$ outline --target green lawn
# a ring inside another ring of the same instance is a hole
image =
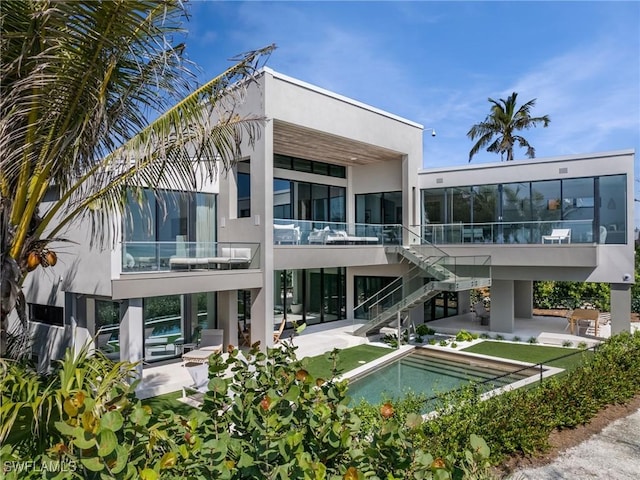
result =
[[[466,352],[475,353],[532,363],[536,364],[541,363],[563,369],[570,370],[574,368],[580,364],[584,356],[591,356],[594,352],[580,350],[571,348],[509,343],[496,341],[484,341],[462,350]],[[583,352],[568,357],[557,360],[553,359],[577,352]]]
[[[193,411],[193,408],[177,399],[182,396],[182,391],[178,391],[142,400],[142,405],[147,405],[151,407],[154,415],[158,415],[166,410],[171,410],[176,414],[188,416],[191,411]]]
[[[354,369],[362,365],[392,352],[394,350],[387,348],[368,345],[360,345],[341,350],[338,355],[338,368],[340,374]],[[307,363],[306,368],[313,377],[328,379],[331,375],[332,365],[327,353],[313,357],[310,357],[305,360]]]

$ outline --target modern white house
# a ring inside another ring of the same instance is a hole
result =
[[[42,367],[62,355],[64,348],[95,338],[98,347],[114,358],[143,361],[144,366],[177,359],[197,342],[199,328],[222,328],[225,344],[238,344],[246,336],[266,347],[273,345],[273,331],[285,320],[287,329],[300,322],[312,324],[352,319],[355,335],[367,335],[390,323],[415,324],[470,311],[470,290],[491,285],[490,330],[512,332],[515,318],[532,318],[533,280],[568,280],[610,283],[613,333],[630,329],[631,286],[634,278],[633,183],[633,150],[423,170],[423,126],[265,68],[250,88],[241,113],[261,114],[268,119],[260,138],[228,174],[220,173],[218,181],[195,192],[165,191],[159,200],[149,192],[142,208],[132,200],[128,215],[114,221],[121,226],[120,241],[115,250],[100,250],[90,245],[90,231],[80,223],[69,237],[77,243],[60,251],[58,266],[30,273],[25,288],[35,343],[33,353]]]

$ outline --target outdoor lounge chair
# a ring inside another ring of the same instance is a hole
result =
[[[224,330],[220,329],[203,329],[201,333],[201,339],[197,349],[182,354],[183,362],[188,363],[208,363],[209,357],[214,354],[222,352]]]
[[[566,240],[566,243],[571,243],[571,229],[553,229],[550,235],[546,235],[542,236],[542,243],[546,243],[546,241],[552,242],[562,243]]]
[[[184,365],[194,382],[190,385],[182,387],[182,396],[181,400],[185,403],[197,408],[202,404],[203,395],[208,391],[209,377],[209,368],[207,364],[191,362]],[[221,376],[231,382],[234,374],[233,366],[229,366]],[[236,358],[246,363],[246,359],[241,351],[237,351]],[[230,401],[234,395],[233,389],[229,388],[227,394]],[[230,353],[224,353],[220,356],[225,363]],[[255,371],[255,367],[249,366],[250,371]],[[229,401],[229,407],[233,403]]]
[[[116,350],[114,346],[108,343],[112,336],[112,332],[104,332],[99,330],[96,341],[96,345],[97,349],[101,351],[107,358],[113,361],[120,361],[120,352]]]
[[[286,320],[283,318],[278,329],[274,331],[273,336],[273,340],[274,344],[277,344],[280,340],[280,338],[284,330],[286,324]]]

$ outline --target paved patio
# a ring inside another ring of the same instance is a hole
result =
[[[561,345],[568,340],[576,347],[581,341],[590,346],[601,340],[591,337],[572,335],[566,330],[567,320],[561,317],[536,316],[532,319],[515,319],[515,328],[513,333],[491,331],[489,326],[483,326],[478,322],[472,320],[472,314],[468,314],[430,322],[427,324],[439,333],[454,334],[463,329],[478,334],[485,333],[493,337],[501,334],[507,341],[517,337],[526,342],[533,338],[542,344]],[[310,326],[293,339],[299,358],[319,355],[336,348],[343,349],[358,345],[377,341],[376,337],[367,338],[355,336],[350,333],[362,324],[346,320]],[[180,360],[173,363],[145,368],[143,372],[143,378],[137,390],[137,394],[140,399],[177,391],[193,382]],[[287,339],[291,336],[291,332],[285,331],[282,338]],[[603,336],[609,336],[605,328],[602,332]]]

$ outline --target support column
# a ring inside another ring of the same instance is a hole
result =
[[[208,328],[216,328],[217,322],[216,323],[217,315],[217,296],[216,292],[207,292],[207,322],[206,324]]]
[[[238,317],[237,306],[237,290],[230,290],[228,291],[223,291],[218,293],[218,328],[224,329],[223,346],[231,345],[238,346],[238,332],[237,321]]]
[[[265,349],[273,346],[273,332],[277,326],[274,327],[273,301],[267,298],[267,289],[263,288],[251,289],[251,342],[260,341],[261,349]],[[271,293],[274,290],[270,289]]]
[[[524,281],[516,280],[514,283],[514,311],[515,317],[525,319],[532,319],[533,315],[533,281]]]
[[[508,333],[513,333],[514,329],[514,280],[492,280],[491,293],[490,326],[490,330],[493,331]]]
[[[467,314],[471,312],[471,291],[467,290],[468,291],[462,291],[458,292],[458,315],[462,315]]]
[[[126,360],[132,362],[140,362],[137,367],[138,376],[142,377],[142,361],[144,357],[143,347],[144,337],[143,300],[139,298],[124,300],[121,305],[120,342],[120,360]]]
[[[611,290],[611,298],[610,302],[611,306],[611,335],[622,332],[629,332],[631,327],[630,317],[631,317],[631,284],[610,284]]]

